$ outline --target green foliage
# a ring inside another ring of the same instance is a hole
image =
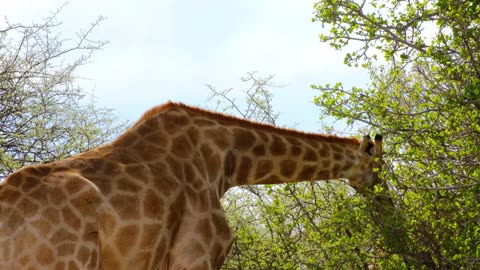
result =
[[[364,67],[371,73],[370,86],[345,89],[340,82],[312,86],[319,92],[315,100],[325,114],[345,121],[353,127],[373,130],[385,135],[385,168],[381,173],[387,185],[377,187],[367,196],[356,195],[349,187],[341,182],[292,184],[248,189],[229,194],[225,201],[230,223],[235,229],[237,238],[224,269],[475,269],[480,267],[480,65],[479,61],[480,47],[480,6],[476,1],[422,0],[406,1],[402,0],[384,1],[323,0],[315,4],[314,20],[329,28],[319,37],[336,49],[348,49],[344,64]],[[264,112],[271,112],[272,107],[265,107]]]
[[[467,1],[376,1],[357,3],[353,1],[321,1],[315,5],[316,12],[314,20],[330,25],[330,33],[322,38],[337,49],[360,44],[354,52],[347,53],[345,62],[350,65],[361,65],[369,70],[372,81],[369,87],[345,89],[341,84],[312,86],[320,92],[315,101],[325,113],[346,121],[352,125],[367,125],[386,135],[387,167],[385,178],[389,185],[389,194],[394,205],[393,212],[376,207],[380,216],[375,217],[377,229],[367,233],[374,233],[383,241],[378,241],[371,255],[379,266],[387,268],[385,260],[395,257],[402,259],[396,267],[429,268],[478,268],[480,247],[479,202],[478,197],[480,173],[480,97],[479,93],[480,77],[478,57],[480,53],[480,30],[479,26],[480,10],[478,3]],[[400,234],[400,243],[388,238],[393,234]],[[378,53],[383,54],[385,62],[376,62]],[[391,226],[397,229],[382,230],[381,226]]]
[[[299,240],[301,236],[297,234],[298,230],[298,222],[293,220],[284,214],[289,212],[289,205],[274,196],[267,195],[272,187],[268,188],[252,188],[248,191],[243,189],[235,189],[229,192],[225,202],[230,223],[236,237],[224,269],[298,269],[299,262],[298,251],[301,248]]]
[[[364,198],[359,196],[344,182],[335,181],[327,183],[300,183],[294,184],[257,186],[233,189],[229,191],[223,201],[228,219],[236,237],[223,269],[353,269],[364,268],[374,262],[370,253],[383,238],[376,236],[377,227],[370,225],[376,222],[375,216],[370,214],[371,208]],[[213,98],[219,98],[220,104],[227,103],[227,108],[243,116],[258,116],[257,120],[269,121],[274,125],[277,114],[273,110],[271,104],[271,82],[272,76],[260,77],[254,73],[248,73],[245,82],[250,83],[246,88],[246,98],[244,104],[234,99],[232,89],[219,92],[209,85],[213,93]],[[397,266],[400,258],[392,256],[382,261],[385,266]]]

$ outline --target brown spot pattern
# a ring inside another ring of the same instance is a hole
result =
[[[145,123],[139,126],[137,130],[136,131],[138,134],[139,135],[143,137],[154,131],[156,129],[152,129],[150,126],[152,125],[149,123],[155,121],[151,119],[147,120],[149,121],[145,121]]]
[[[198,195],[198,203],[196,206],[198,210],[198,211],[203,212],[207,211],[209,208],[209,201],[210,199],[207,191],[206,190],[202,190]]]
[[[234,143],[234,147],[236,150],[243,151],[247,151],[252,147],[255,142],[255,137],[252,133],[251,131],[245,129],[239,128],[235,128],[233,129]]]
[[[263,156],[267,153],[266,152],[265,146],[261,145],[258,145],[254,147],[252,151],[254,155],[258,157],[259,156]]]
[[[63,202],[67,200],[67,197],[63,190],[59,189],[55,189],[57,190],[52,190],[52,191],[48,193],[49,197],[51,203],[55,205],[59,205]]]
[[[276,175],[271,175],[267,177],[258,182],[260,184],[274,184],[283,183],[280,178]]]
[[[70,261],[68,265],[68,270],[80,270],[79,266],[77,265],[75,261]]]
[[[208,140],[212,140],[214,144],[218,146],[221,150],[227,149],[230,145],[229,137],[229,132],[226,128],[222,127],[217,127],[219,128],[209,129],[205,130],[205,138]]]
[[[164,207],[162,199],[157,196],[152,190],[147,191],[147,192],[143,202],[143,207],[145,216],[146,216],[153,219],[160,219],[163,215]]]
[[[186,180],[189,181],[194,181],[194,180],[196,176],[193,167],[190,163],[185,163],[183,164],[184,170],[184,175]]]
[[[270,138],[266,133],[261,131],[257,131],[257,135],[258,135],[263,144],[268,144],[270,140]]]
[[[343,155],[341,153],[335,152],[334,152],[333,156],[334,160],[340,161],[341,159],[342,161]]]
[[[205,126],[211,126],[216,125],[216,123],[210,120],[209,120],[202,118],[195,118],[193,122],[194,122],[194,124],[202,127]]]
[[[197,224],[195,228],[195,232],[199,235],[202,241],[203,242],[208,245],[212,240],[213,236],[213,229],[210,223],[210,220],[205,218],[206,219],[201,219]]]
[[[31,177],[32,176],[29,176],[25,177],[25,180],[21,188],[23,192],[27,193],[36,187],[39,186],[40,183],[37,178]]]
[[[81,225],[81,221],[79,217],[75,214],[69,206],[65,206],[61,211],[63,219],[64,222],[75,230],[79,229],[79,228]]]
[[[328,145],[323,144],[319,151],[318,152],[321,157],[325,158],[329,158],[330,156],[330,150],[328,146]]]
[[[225,218],[225,217],[222,216],[217,214],[213,214],[212,217],[212,223],[214,224],[215,230],[215,234],[219,236],[224,239],[230,239],[231,237],[231,231]]]
[[[180,222],[185,210],[185,197],[184,193],[180,193],[173,204],[171,205],[170,205],[169,209],[175,209],[175,211],[170,211],[167,220],[167,228],[172,231],[172,234],[176,233],[174,229],[176,226],[177,230]]]
[[[113,196],[110,200],[110,203],[120,216],[121,219],[135,219],[139,218],[139,204],[137,196],[129,195],[124,195],[118,194]]]
[[[293,145],[292,147],[291,145],[290,152],[293,157],[295,157],[299,156],[302,152],[301,148],[299,146]]]
[[[253,165],[251,159],[247,157],[242,157],[242,158],[238,167],[237,171],[237,175],[236,182],[241,185],[244,184],[246,184],[249,179],[248,178],[250,171]]]
[[[273,168],[273,162],[270,160],[259,160],[257,164],[256,172],[255,174],[255,178],[258,180],[262,178],[271,172]]]
[[[198,240],[194,239],[192,239],[188,246],[185,247],[185,250],[181,251],[183,252],[194,258],[200,257],[202,254],[204,249],[202,245]],[[186,269],[185,267],[184,269]]]
[[[166,160],[168,164],[168,168],[169,168],[171,173],[178,179],[183,181],[185,179],[183,174],[184,172],[182,164],[172,157],[167,157]]]
[[[338,175],[341,169],[342,165],[338,163],[334,163],[334,165],[332,171],[334,175]]]
[[[37,204],[27,197],[23,197],[19,202],[17,206],[22,212],[25,217],[30,217],[34,215],[38,211],[39,207]]]
[[[337,143],[334,143],[330,144],[330,146],[331,147],[333,151],[337,152],[341,152],[339,153],[343,152],[343,148],[339,145]]]
[[[70,194],[72,195],[78,192],[85,186],[84,182],[75,177],[72,178],[68,179],[65,184],[66,191]]]
[[[283,155],[286,154],[287,149],[285,143],[282,138],[276,135],[273,135],[272,138],[273,140],[270,146],[270,151],[272,155],[277,156]]]
[[[126,177],[122,177],[115,181],[118,189],[122,191],[128,192],[135,193],[139,192],[141,190],[141,186],[137,183],[133,181]]]
[[[331,160],[327,159],[323,160],[322,159],[321,164],[322,168],[329,168],[331,166],[332,162]]]
[[[280,172],[283,176],[287,178],[291,178],[295,172],[297,165],[297,164],[295,161],[291,160],[282,160],[280,163]]]
[[[84,246],[83,246],[78,250],[77,254],[76,258],[77,258],[81,265],[87,265],[88,261],[90,257],[91,252],[89,251],[91,250]]]
[[[199,133],[198,129],[194,128],[195,127],[191,127],[187,130],[187,134],[188,138],[192,145],[196,146],[199,142]]]
[[[306,161],[316,161],[318,160],[318,156],[316,152],[312,149],[311,148],[307,148],[303,157],[303,160]]]
[[[173,140],[171,149],[172,153],[179,157],[184,158],[189,158],[192,151],[192,147],[188,139],[184,136],[179,136],[173,139]]]
[[[42,216],[47,220],[48,220],[54,224],[56,224],[60,222],[60,211],[56,209],[51,207],[44,210],[43,209]]]
[[[55,268],[53,269],[58,270],[65,270],[66,268],[66,266],[64,262],[58,262],[55,264]]]
[[[165,148],[168,147],[169,142],[170,138],[167,137],[164,133],[160,132],[156,132],[154,133],[153,133],[143,137],[147,142],[153,145],[161,148]]]
[[[112,189],[112,182],[110,178],[104,177],[95,177],[95,182],[96,186],[100,189],[100,191],[103,195],[107,195],[111,193]]]
[[[208,145],[204,144],[201,148],[201,152],[205,161],[207,168],[208,174],[212,179],[216,179],[217,176],[219,172],[221,162],[219,157]]]
[[[320,180],[327,180],[331,179],[331,174],[329,170],[320,170],[317,174],[316,178],[318,178]]]
[[[41,177],[45,176],[49,174],[51,170],[51,167],[47,165],[37,165],[39,166],[34,166],[28,167],[27,172],[29,174],[35,175],[36,176]]]
[[[234,154],[230,151],[229,151],[226,156],[224,162],[224,173],[226,177],[232,176],[235,170],[236,164],[236,158]]]
[[[353,162],[349,161],[346,161],[342,168],[342,171],[346,171],[350,170],[353,165]]]
[[[97,243],[98,237],[97,239],[98,233],[98,228],[96,224],[96,223],[91,222],[86,224],[84,229],[83,234],[82,240],[86,242],[90,242]]]
[[[41,218],[33,222],[32,223],[33,227],[37,230],[40,235],[47,235],[50,231],[52,228],[51,224],[44,218]]]
[[[147,224],[143,225],[142,235],[142,239],[140,243],[143,249],[148,250],[153,249],[158,239],[158,235],[159,235],[162,228],[163,227],[159,224]]]
[[[163,124],[163,126],[167,133],[172,134],[179,131],[180,129],[188,124],[189,120],[186,116],[182,115],[178,115],[167,113],[162,116]]]
[[[129,250],[136,244],[138,236],[139,231],[137,226],[135,225],[128,225],[123,227],[117,232],[115,240],[117,249],[119,250],[122,255],[127,255]]]
[[[315,173],[316,169],[316,167],[315,166],[305,165],[304,166],[298,176],[299,177],[295,177],[299,180],[314,180],[312,179]]]
[[[21,193],[15,190],[11,189],[7,189],[7,187],[4,187],[2,190],[2,200],[6,203],[8,203],[12,205],[15,204],[17,200],[21,197]]]
[[[37,261],[41,264],[39,265],[46,266],[52,264],[54,261],[54,254],[52,250],[45,244],[43,244],[38,247],[36,257]]]
[[[299,140],[295,138],[289,136],[287,137],[286,138],[287,141],[290,145],[295,146],[301,146],[302,144],[303,143]]]
[[[51,242],[56,245],[57,244],[59,244],[63,242],[73,242],[78,240],[76,235],[68,231],[63,228],[59,228],[54,234],[51,239]]]

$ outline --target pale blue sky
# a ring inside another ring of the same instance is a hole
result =
[[[90,79],[81,82],[83,89],[93,92],[99,105],[111,108],[123,119],[134,121],[147,109],[168,100],[179,101],[203,107],[208,106],[206,100],[210,93],[205,84],[211,84],[219,89],[243,87],[240,79],[246,72],[257,71],[262,75],[275,74],[274,82],[286,86],[275,90],[274,108],[281,113],[280,124],[308,131],[318,131],[321,126],[318,120],[319,111],[312,103],[315,93],[309,85],[340,81],[347,85],[364,85],[368,80],[365,70],[350,68],[343,65],[343,52],[337,52],[325,44],[319,42],[318,35],[322,30],[320,23],[311,23],[314,0],[271,0],[267,1],[251,0],[234,1],[222,0],[205,1],[145,0],[136,1],[116,0],[71,0],[58,19],[63,20],[62,31],[68,34],[86,27],[100,15],[108,17],[93,34],[95,38],[110,41],[108,45],[94,56],[91,63],[79,70],[79,75]],[[11,22],[29,22],[46,16],[64,2],[56,0],[0,0],[0,15],[8,17]]]

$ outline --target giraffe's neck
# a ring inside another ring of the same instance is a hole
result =
[[[358,151],[359,141],[353,138],[341,138],[324,135],[307,134],[251,122],[179,104],[170,103],[146,113],[142,119],[114,144],[134,151],[130,156],[140,158],[139,163],[160,161],[173,174],[182,181],[194,181],[198,178],[205,180],[216,188],[220,197],[231,186],[333,179],[348,178],[366,167],[360,165],[365,157]]]
[[[234,146],[232,152],[235,153],[236,163],[234,175],[232,180],[234,185],[276,184],[292,182],[337,179],[349,177],[363,157],[357,153],[359,145],[356,140],[316,135],[309,135],[277,129],[269,129],[264,131],[242,130],[238,136],[244,136],[249,137],[247,144],[242,147]]]

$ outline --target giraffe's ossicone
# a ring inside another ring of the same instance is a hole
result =
[[[358,139],[304,133],[252,122],[175,103],[168,103],[148,111],[140,120],[117,139],[106,145],[69,158],[51,163],[25,167],[10,175],[0,186],[0,270],[34,269],[129,269],[220,269],[233,240],[233,236],[220,203],[220,198],[232,186],[348,178],[351,186],[360,192],[378,182],[377,168],[381,165],[381,137],[376,137],[375,144],[367,136],[361,143]]]

